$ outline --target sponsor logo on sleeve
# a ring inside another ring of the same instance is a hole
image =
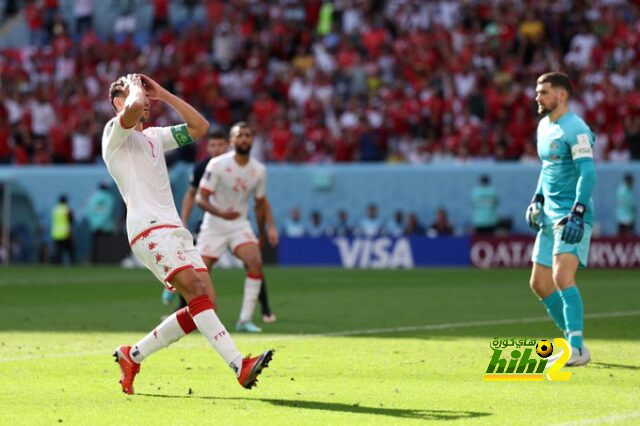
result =
[[[571,147],[572,158],[575,160],[581,158],[593,158],[593,153],[590,141],[589,134],[584,133],[576,135],[577,143]]]

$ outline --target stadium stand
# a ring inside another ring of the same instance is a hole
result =
[[[553,2],[517,1],[472,2],[388,0],[284,1],[242,0],[230,1],[52,0],[0,2],[2,50],[0,62],[0,162],[17,164],[88,163],[99,161],[99,134],[110,113],[105,87],[120,74],[142,69],[199,108],[215,125],[227,127],[236,120],[248,118],[257,130],[256,147],[258,158],[274,162],[317,163],[362,161],[424,163],[535,161],[533,83],[537,75],[550,69],[565,69],[576,83],[572,109],[584,116],[598,136],[597,160],[621,163],[640,158],[640,14],[637,1],[606,0]],[[158,125],[172,121],[171,111],[164,109],[154,114]],[[202,153],[186,150],[171,160],[192,160]]]

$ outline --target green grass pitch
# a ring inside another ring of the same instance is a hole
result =
[[[585,337],[594,357],[588,367],[571,369],[573,377],[567,382],[482,382],[492,352],[488,343],[495,337],[551,338],[560,336],[528,288],[528,270],[452,270],[374,271],[322,269],[270,269],[266,271],[272,305],[279,319],[258,336],[232,333],[241,300],[243,272],[215,270],[214,280],[219,296],[219,314],[243,353],[257,353],[268,348],[276,348],[274,359],[261,377],[258,387],[249,391],[241,388],[228,368],[197,332],[145,360],[136,381],[136,396],[123,395],[118,384],[119,371],[110,354],[117,345],[135,342],[157,324],[161,315],[169,312],[160,302],[161,287],[148,271],[111,268],[12,268],[0,270],[0,424],[164,425],[177,424],[317,425],[458,423],[469,424],[589,424],[614,421],[629,424],[640,423],[640,271],[580,271],[578,279],[585,306]]]

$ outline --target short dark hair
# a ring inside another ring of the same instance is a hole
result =
[[[221,129],[217,128],[210,131],[208,135],[208,139],[222,139],[226,140],[227,136],[225,132]]]
[[[111,83],[109,90],[109,101],[115,111],[116,109],[114,102],[114,99],[117,97],[126,95],[126,89],[125,91],[126,83],[126,77],[122,76],[115,81]]]
[[[557,88],[559,87],[565,89],[570,96],[572,92],[572,86],[568,75],[564,73],[560,72],[550,72],[541,75],[537,80],[537,84],[549,83],[552,87]]]

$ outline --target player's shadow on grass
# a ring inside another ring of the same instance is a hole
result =
[[[279,399],[227,397],[199,396],[171,395],[137,393],[138,396],[162,398],[192,398],[208,400],[226,400],[249,401],[259,401],[269,403],[276,406],[316,410],[358,414],[367,414],[387,416],[401,418],[428,420],[457,420],[488,416],[492,413],[455,410],[437,410],[405,409],[378,407],[362,406],[358,404],[350,404],[314,401]]]
[[[640,370],[640,366],[626,365],[620,364],[616,364],[597,362],[592,362],[591,364],[596,367],[598,368],[609,369],[619,369],[636,370]]]

